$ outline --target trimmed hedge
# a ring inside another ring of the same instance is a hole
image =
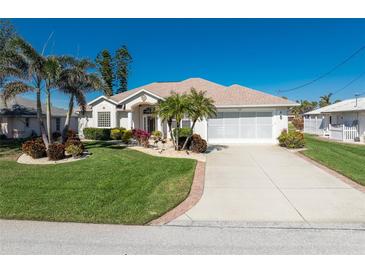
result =
[[[128,144],[130,141],[133,135],[132,130],[124,130],[123,132],[122,139],[123,143],[124,143]]]
[[[84,128],[83,132],[84,136],[86,139],[97,140],[110,140],[111,129],[107,128]]]
[[[122,127],[120,128],[115,128],[111,129],[110,138],[114,140],[121,140],[124,132],[125,130],[126,129]]]

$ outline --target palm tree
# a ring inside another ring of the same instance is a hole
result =
[[[46,58],[43,69],[45,80],[46,103],[46,116],[47,132],[49,143],[52,143],[52,126],[51,122],[52,118],[51,109],[51,89],[57,87],[57,83],[61,70],[61,66],[56,56],[51,56]]]
[[[330,105],[331,105],[331,96],[334,94],[330,93],[329,94],[321,96],[320,95],[320,99],[319,103],[320,107],[324,107]]]
[[[64,127],[62,133],[62,142],[65,142],[67,137],[71,116],[73,112],[75,98],[82,112],[84,112],[87,104],[86,102],[85,93],[91,91],[95,91],[99,89],[102,89],[104,84],[98,74],[88,72],[88,70],[96,66],[90,61],[86,59],[77,60],[71,57],[65,57],[60,59],[63,65],[63,69],[61,73],[57,82],[58,89],[63,92],[70,96],[68,110]]]
[[[188,96],[188,115],[189,117],[192,121],[191,129],[191,133],[193,132],[195,125],[198,120],[201,120],[209,118],[215,116],[217,111],[215,106],[214,104],[214,100],[205,96],[206,92],[207,91],[198,91],[192,87]],[[185,148],[188,142],[191,137],[191,136],[192,135],[188,136],[183,145],[182,149],[186,149]]]
[[[177,151],[179,148],[179,137],[180,125],[182,120],[188,112],[188,98],[186,94],[181,95],[171,91],[171,95],[163,101],[159,102],[158,106],[156,107],[155,114],[159,116],[163,121],[167,121],[170,133],[171,138]],[[176,123],[175,136],[173,134],[172,123],[175,118]]]
[[[41,90],[44,77],[44,70],[43,70],[46,59],[40,54],[27,42],[20,38],[16,37],[9,44],[10,46],[5,58],[3,55],[3,60],[0,65],[0,71],[2,71],[3,79],[10,76],[12,79],[6,82],[3,86],[3,95],[5,102],[19,94],[31,91],[36,92],[36,101],[37,117],[43,141],[47,149],[49,144],[44,124],[42,119],[41,96]],[[22,64],[21,69],[18,64]],[[18,65],[11,65],[11,63],[16,64]]]

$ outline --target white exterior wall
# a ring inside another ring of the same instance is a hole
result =
[[[10,117],[6,118],[1,118],[3,122],[1,124],[1,129],[0,134],[5,134],[9,138],[25,138],[30,136],[33,132],[39,136],[40,134],[40,130],[39,126],[38,119],[34,117],[29,117],[29,125],[30,126],[26,127],[26,117]],[[78,131],[78,121],[77,117],[72,117],[70,123],[70,129]],[[52,133],[56,131],[56,117],[52,117],[51,123],[52,127]],[[60,130],[62,131],[65,121],[65,117],[60,117],[61,121],[60,122]],[[46,120],[44,117],[43,122],[47,130]]]
[[[275,109],[273,112],[273,137],[275,140],[276,143],[277,141],[277,139],[283,130],[287,130],[288,128],[288,110],[284,108],[280,109]]]
[[[100,112],[110,112],[111,125],[110,128],[118,127],[117,126],[117,116],[116,105],[105,100],[101,100],[100,103],[93,106],[92,111],[92,120],[93,126],[91,127],[97,127],[97,117],[98,117],[97,113]]]
[[[207,140],[207,120],[205,119],[202,121],[197,121],[194,128],[194,133],[199,134],[203,139]]]
[[[359,113],[359,131],[360,141],[365,143],[365,111]]]
[[[118,123],[117,127],[122,127],[128,129],[128,112],[122,111],[118,111],[117,114],[117,120],[119,121],[119,125]]]

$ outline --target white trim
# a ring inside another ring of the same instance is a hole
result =
[[[145,89],[142,89],[138,91],[137,92],[130,95],[118,102],[117,103],[118,105],[125,101],[127,101],[129,99],[142,92],[144,92],[148,94],[161,100],[165,100],[165,99]]]
[[[117,105],[117,102],[112,100],[112,99],[109,98],[103,95],[101,96],[100,96],[93,100],[88,103],[88,105],[90,105],[97,101],[101,99],[103,99],[107,101],[116,105]]]

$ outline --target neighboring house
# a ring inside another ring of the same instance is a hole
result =
[[[330,137],[328,138],[343,141],[358,141],[365,142],[365,98],[358,98],[356,99],[352,99],[346,100],[321,108],[308,112],[304,114],[304,132],[314,134]]]
[[[5,135],[9,138],[25,138],[34,135],[40,136],[40,130],[38,121],[36,115],[36,101],[26,99],[20,96],[17,96],[5,104],[0,97],[0,135]],[[67,111],[64,109],[52,107],[52,132],[61,132],[64,125]],[[78,122],[76,114],[71,119],[70,128],[77,131],[78,126]],[[46,109],[44,104],[42,104],[42,108],[44,123],[46,127]]]
[[[108,97],[102,96],[88,103],[86,114],[79,116],[79,136],[85,127],[93,127],[106,128],[123,127],[128,129],[139,128],[151,132],[155,130],[161,131],[167,137],[169,133],[166,122],[162,122],[160,118],[153,115],[153,108],[157,103],[170,95],[172,91],[180,94],[189,92],[192,87],[199,91],[207,91],[206,95],[213,99],[218,111],[217,117],[197,122],[194,131],[210,143],[275,143],[277,138],[283,129],[287,129],[288,125],[287,113],[289,108],[298,104],[288,100],[238,85],[224,86],[199,78],[192,78],[179,82],[156,82]],[[189,119],[184,119],[181,124],[182,127],[189,127],[191,122]]]

